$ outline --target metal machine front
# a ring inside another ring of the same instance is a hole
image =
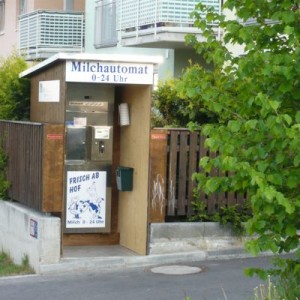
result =
[[[111,194],[111,176],[113,144],[113,114],[114,90],[112,86],[109,88],[106,87],[103,93],[98,91],[97,96],[90,97],[82,97],[82,99],[73,99],[72,94],[80,94],[78,90],[72,93],[67,103],[66,110],[66,127],[65,162],[66,177],[65,194],[65,221],[64,232],[69,233],[100,232],[110,232]]]

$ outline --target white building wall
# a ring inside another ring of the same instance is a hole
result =
[[[17,45],[18,37],[17,26],[18,28],[17,17],[17,1],[15,0],[11,0],[9,1],[5,1],[5,21],[4,30],[0,35],[0,56],[5,56],[9,55],[12,51],[14,49],[16,49]]]

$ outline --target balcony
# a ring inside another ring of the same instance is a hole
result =
[[[147,47],[168,48],[179,49],[185,47],[185,36],[190,33],[198,35],[199,40],[203,39],[198,28],[193,27],[194,20],[190,18],[190,14],[194,9],[199,0],[156,0],[152,1],[146,0],[117,0],[117,29],[120,33],[119,36],[121,45],[126,46]],[[215,11],[221,12],[221,0],[202,0],[202,3],[208,6],[213,7]],[[218,25],[215,28],[216,35],[220,35]]]
[[[44,11],[40,10],[19,16],[19,53],[24,56],[26,60],[45,59],[59,52],[73,53],[84,52],[84,27],[85,25],[83,12]]]

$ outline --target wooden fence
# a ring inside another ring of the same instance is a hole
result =
[[[27,206],[43,212],[62,212],[63,206],[63,150],[64,124],[46,124],[26,122],[16,122],[0,121],[0,139],[9,158],[7,179],[11,184],[8,196]],[[194,215],[193,207],[195,183],[191,179],[193,173],[199,172],[199,160],[204,156],[214,157],[216,153],[211,153],[204,147],[205,137],[199,132],[190,132],[185,129],[155,129],[151,131],[150,156],[150,179],[149,183],[150,203],[150,222],[178,221]],[[200,198],[206,204],[208,215],[218,211],[221,206],[226,205],[240,204],[245,200],[243,195],[225,192],[208,195],[200,193]],[[214,170],[206,176],[218,176],[218,170]]]
[[[62,178],[63,174],[63,146],[64,126],[62,125],[25,122],[1,121],[0,122],[0,137],[4,150],[8,156],[7,179],[10,183],[10,187],[8,191],[8,196],[13,199],[29,207],[42,212],[61,212],[63,200],[61,195],[63,186]]]
[[[203,156],[215,157],[216,154],[211,152],[204,147],[205,137],[199,132],[191,132],[185,129],[153,129],[151,132],[150,155],[150,222],[161,222],[185,219],[194,214],[192,202],[195,200],[194,194],[195,184],[191,178],[193,173],[199,172],[199,161]],[[222,192],[213,194],[208,196],[201,192],[199,196],[206,206],[208,214],[212,214],[218,211],[221,206],[230,206],[236,204],[242,204],[245,200],[244,195],[231,192],[229,193]],[[214,168],[208,176],[218,176],[220,172]]]

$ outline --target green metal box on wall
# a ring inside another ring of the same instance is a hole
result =
[[[119,166],[116,171],[116,173],[117,187],[119,191],[132,191],[133,187],[133,168],[129,167],[127,167]]]

